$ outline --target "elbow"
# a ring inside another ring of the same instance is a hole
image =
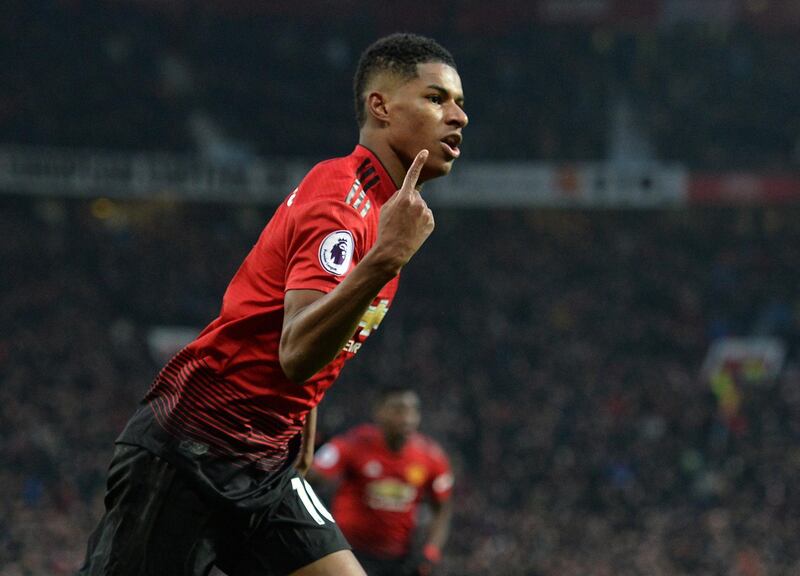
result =
[[[297,361],[284,354],[281,354],[279,359],[281,368],[286,378],[295,383],[303,383],[311,376],[305,372]]]
[[[301,355],[295,351],[288,350],[282,343],[279,349],[279,362],[282,370],[287,379],[298,384],[303,383],[313,375],[313,372],[308,370],[306,364],[303,360]]]

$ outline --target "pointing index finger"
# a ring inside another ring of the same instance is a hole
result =
[[[402,189],[408,192],[410,192],[415,189],[422,168],[427,160],[429,153],[427,149],[423,149],[418,153],[407,172],[403,182]]]

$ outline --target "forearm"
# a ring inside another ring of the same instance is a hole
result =
[[[426,545],[431,545],[441,550],[444,546],[449,536],[452,514],[452,503],[448,501],[440,505],[435,511],[430,524]]]
[[[317,413],[318,409],[315,405],[307,416],[303,431],[302,444],[296,467],[297,471],[305,476],[311,467],[313,462],[316,433]]]
[[[321,295],[306,305],[299,307],[296,311],[286,310],[280,344],[280,364],[289,380],[297,382],[305,381],[334,359],[348,339],[352,337],[361,318],[379,292],[399,271],[399,267],[389,261],[373,249],[365,257],[339,285],[328,294]]]
[[[381,208],[377,239],[371,250],[340,284],[328,294],[300,294],[290,298],[291,292],[287,293],[284,304],[285,313],[279,352],[281,367],[288,378],[295,382],[304,382],[335,358],[349,338],[354,334],[358,323],[371,303],[385,284],[395,277],[417,251],[433,230],[434,224],[432,213],[415,187],[429,152],[422,149],[417,155],[407,173],[402,186]]]

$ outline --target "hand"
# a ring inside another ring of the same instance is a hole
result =
[[[414,568],[411,573],[414,576],[432,576],[436,567],[441,562],[441,552],[439,548],[433,545],[429,544],[423,548],[421,556],[416,559]]]
[[[417,567],[415,572],[413,576],[432,576],[435,566],[436,565],[427,560],[423,560]]]
[[[383,206],[381,210],[377,240],[373,249],[379,255],[386,259],[387,265],[397,274],[418,250],[434,229],[434,217],[416,187],[419,176],[428,156],[428,150],[423,149],[418,153],[408,171],[401,187]]]
[[[313,456],[309,457],[304,454],[300,454],[294,466],[295,470],[297,471],[300,476],[305,477],[310,469],[313,462]]]

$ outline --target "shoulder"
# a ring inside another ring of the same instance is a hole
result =
[[[379,432],[376,427],[370,424],[360,424],[332,437],[327,442],[342,447],[348,447],[373,443],[377,437],[376,433]]]
[[[344,202],[348,192],[356,180],[356,160],[352,155],[323,161],[315,165],[305,176],[298,187],[295,201],[297,205],[323,200],[339,201]]]
[[[380,437],[381,433],[379,428],[373,424],[365,423],[351,429],[346,435],[350,443],[357,444],[374,444]]]
[[[329,469],[341,465],[345,462],[349,461],[353,456],[359,453],[359,448],[363,448],[364,442],[363,438],[366,431],[363,426],[358,426],[332,437],[323,444],[317,452],[315,459],[317,466],[324,469]]]
[[[447,461],[447,456],[441,445],[434,439],[421,433],[416,433],[409,439],[414,449],[424,454],[431,459],[438,461]]]

